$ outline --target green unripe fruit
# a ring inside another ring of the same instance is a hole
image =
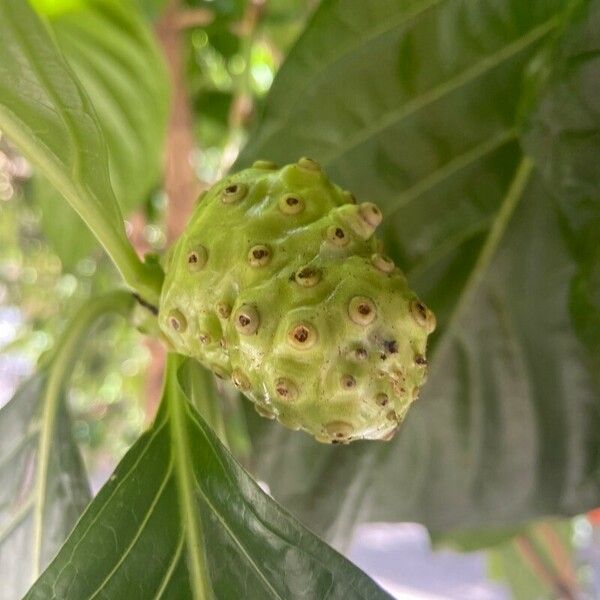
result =
[[[185,231],[170,251],[159,313],[159,325],[177,352],[194,357],[222,377],[229,377],[237,388],[252,400],[261,415],[279,420],[285,426],[310,432],[318,441],[344,443],[358,439],[390,439],[416,397],[426,377],[426,340],[435,327],[434,314],[409,290],[405,277],[382,251],[382,244],[372,235],[383,218],[378,206],[369,202],[358,204],[353,195],[328,181],[317,162],[304,158],[280,169],[265,160],[214,185],[201,199]]]

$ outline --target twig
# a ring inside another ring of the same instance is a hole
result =
[[[521,535],[516,538],[514,542],[517,551],[521,556],[526,564],[540,581],[548,585],[554,592],[558,598],[568,600],[576,600],[576,595],[569,583],[564,581],[561,577],[548,567],[538,553],[534,545],[526,535]]]

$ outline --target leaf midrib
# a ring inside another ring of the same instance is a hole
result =
[[[321,161],[324,165],[329,166],[346,153],[360,146],[378,134],[401,122],[409,116],[423,109],[448,95],[454,91],[476,80],[529,46],[540,40],[556,28],[560,22],[559,15],[555,16],[532,29],[526,34],[514,40],[497,51],[478,61],[454,77],[444,82],[411,100],[402,106],[381,114],[383,118],[358,131],[354,136],[350,137],[347,143],[338,147],[328,155],[320,156]]]

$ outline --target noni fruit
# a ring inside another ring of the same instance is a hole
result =
[[[203,195],[186,229],[169,252],[159,314],[160,327],[176,351],[195,358],[222,378],[229,379],[253,402],[259,414],[277,420],[289,428],[306,430],[321,442],[342,443],[360,439],[390,439],[418,394],[426,374],[426,339],[435,327],[435,317],[408,287],[404,275],[382,251],[382,244],[373,234],[383,218],[378,206],[369,202],[358,204],[352,194],[331,183],[315,161],[305,158],[281,168],[267,161],[257,161],[251,168],[224,178]]]

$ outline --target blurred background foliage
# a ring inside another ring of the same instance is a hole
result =
[[[80,0],[35,0],[32,4],[48,18],[73,69],[93,95],[99,113],[122,107],[120,126],[133,128],[138,134],[124,146],[115,119],[107,120],[107,138],[123,151],[111,163],[111,174],[126,217],[127,233],[139,252],[162,252],[185,224],[191,199],[223,175],[233,165],[262,106],[278,68],[318,2],[314,0],[192,0],[170,3],[163,0],[141,0],[123,11],[107,7],[111,3]],[[32,372],[40,355],[52,348],[67,319],[84,299],[120,284],[118,273],[75,213],[0,134],[0,407],[9,399],[20,381]],[[123,455],[153,418],[159,395],[163,354],[158,346],[120,320],[89,339],[72,379],[69,397],[75,437],[80,446],[94,492],[99,489]],[[572,544],[588,545],[592,535],[591,523],[584,519],[540,526],[488,540],[490,573],[510,581],[515,598],[560,597],[563,583],[573,584]],[[224,414],[230,447],[243,462],[249,458],[251,445],[237,395],[225,392]],[[168,99],[177,106],[177,94],[183,90],[192,140],[178,137],[178,123],[168,119]],[[104,38],[105,55],[91,52],[68,36],[73,27],[95,32],[91,45]],[[140,82],[127,76],[156,44],[155,69]],[[481,536],[472,544],[459,536],[438,542],[468,551],[482,546]],[[164,180],[160,176],[164,157],[163,136],[177,164],[169,175],[168,157]],[[135,42],[129,48],[110,21],[135,30]],[[104,70],[121,71],[116,85],[102,87]],[[132,93],[148,98],[147,107],[126,102]],[[185,181],[191,175],[193,184],[175,194],[169,187]],[[178,149],[186,156],[186,144],[192,144],[189,162],[176,154]],[[172,21],[170,4],[177,5],[177,22]],[[167,71],[172,79],[166,90]]]

